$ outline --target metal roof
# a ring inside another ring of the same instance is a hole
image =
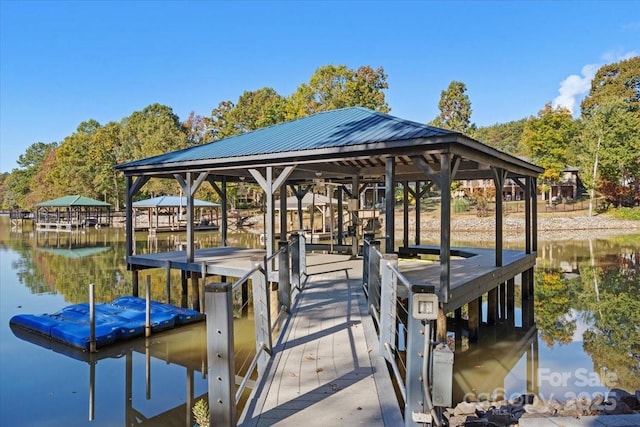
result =
[[[133,202],[133,208],[146,208],[169,207],[187,206],[187,198],[183,196],[160,196],[154,198]],[[217,207],[221,204],[195,199],[194,200],[194,207]]]
[[[43,202],[36,204],[37,207],[107,207],[112,206],[108,203],[104,202],[98,200],[83,196],[75,195],[68,195],[55,199]]]
[[[117,168],[211,159],[287,152],[294,151],[353,146],[372,143],[414,139],[456,134],[458,133],[399,118],[360,107],[352,107],[323,112],[206,144],[172,152],[119,165]]]
[[[116,166],[128,176],[145,176],[172,179],[179,175],[185,179],[187,172],[206,172],[211,178],[225,176],[228,182],[253,179],[248,170],[266,167],[294,166],[295,170],[289,178],[288,183],[308,183],[320,175],[335,182],[349,182],[357,175],[362,182],[380,180],[385,174],[385,158],[394,157],[396,165],[394,179],[408,182],[428,179],[424,172],[426,163],[435,174],[440,170],[440,154],[450,153],[460,161],[455,174],[455,179],[491,179],[493,167],[507,170],[511,177],[536,176],[544,169],[491,147],[458,132],[442,129],[384,114],[361,107],[352,107],[324,112],[217,141],[126,163]]]

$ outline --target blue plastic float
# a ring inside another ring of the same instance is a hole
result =
[[[66,307],[55,313],[38,315],[26,314],[16,315],[10,319],[10,325],[24,328],[29,331],[80,349],[88,350],[90,345],[90,307],[87,302]],[[140,336],[144,334],[146,317],[146,299],[127,296],[116,299],[111,303],[95,304],[95,332],[96,348],[104,347],[115,342]],[[162,303],[155,301],[150,301],[150,315],[151,331],[155,332],[198,321],[204,319],[204,315],[197,311]]]

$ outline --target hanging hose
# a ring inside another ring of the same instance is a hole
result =
[[[429,383],[431,378],[431,365],[430,361],[431,357],[431,333],[432,329],[430,320],[425,323],[424,343],[423,354],[423,366],[422,370],[423,376],[423,391],[425,398],[426,408],[431,415],[434,422],[438,427],[442,427],[442,423],[436,411],[431,398]]]

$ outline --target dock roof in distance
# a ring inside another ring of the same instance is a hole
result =
[[[77,195],[69,195],[36,204],[36,207],[107,207],[112,206],[108,203],[104,202],[98,200],[83,196]]]

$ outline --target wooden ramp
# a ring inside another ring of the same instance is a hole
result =
[[[367,312],[365,295],[362,289],[362,260],[350,260],[348,256],[308,254],[306,284],[293,307],[266,373],[254,392],[256,396],[245,410],[239,425],[248,426],[359,426],[395,426],[403,424],[399,406],[384,360],[378,355],[373,324]]]

